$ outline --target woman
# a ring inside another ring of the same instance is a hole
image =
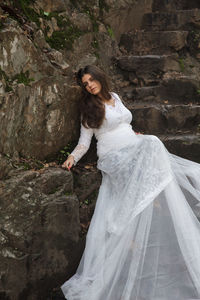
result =
[[[125,107],[116,93],[110,92],[105,76],[101,70],[94,66],[87,66],[77,72],[77,80],[83,91],[82,102],[82,111],[81,134],[78,144],[62,166],[70,169],[85,154],[89,147],[92,135],[95,134],[97,141],[98,167],[102,173],[102,181],[94,213],[86,239],[86,247],[76,274],[62,285],[62,290],[67,300],[169,300],[200,299],[200,224],[189,205],[196,205],[200,200],[200,164],[170,154],[158,138],[150,135],[136,135],[130,125],[132,118],[131,112]]]

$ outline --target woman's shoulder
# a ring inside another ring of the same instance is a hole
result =
[[[112,91],[111,90],[110,94],[115,96],[119,96],[118,95],[116,92]]]
[[[119,95],[120,94],[116,94],[118,93],[112,91],[111,94],[114,98],[121,102],[123,102]]]
[[[117,93],[112,91],[113,92],[110,92],[112,96],[117,97],[115,98],[120,99],[120,97]]]

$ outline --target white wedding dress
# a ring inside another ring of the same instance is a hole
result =
[[[78,144],[72,153],[76,162],[85,154],[89,147],[93,133],[97,139],[98,167],[102,173],[102,180],[95,209],[87,235],[85,250],[75,275],[65,282],[61,288],[67,300],[167,300],[200,299],[200,224],[191,207],[198,208],[200,199],[200,164],[182,158],[169,153],[163,144],[156,136],[148,135],[136,135],[131,126],[132,114],[123,104],[116,93],[111,93],[115,101],[115,106],[105,104],[105,120],[99,129],[87,129],[81,125],[81,134]]]

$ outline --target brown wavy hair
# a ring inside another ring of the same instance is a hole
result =
[[[99,81],[101,85],[101,95],[102,95],[104,99],[108,100],[112,98],[110,93],[109,91],[110,87],[109,80],[105,73],[99,68],[96,66],[92,65],[88,65],[83,68],[80,68],[78,72],[75,73],[76,80],[78,85],[82,88],[82,92],[80,105],[81,121],[84,127],[89,128],[87,127],[94,128],[99,128],[103,122],[103,121],[105,117],[105,106],[101,98],[97,95],[93,95],[88,92],[82,82],[82,77],[86,74],[87,74],[91,75],[93,79]]]

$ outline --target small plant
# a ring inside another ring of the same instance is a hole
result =
[[[93,27],[93,32],[97,33],[99,30],[99,23],[98,25],[97,20],[93,14],[90,8],[86,6],[84,8],[85,13],[89,16]]]
[[[6,87],[5,85],[5,92],[8,92],[13,91],[12,86],[11,88],[12,81],[7,75],[5,72],[6,71],[3,71],[0,67],[0,79],[4,79]]]
[[[74,26],[70,25],[64,30],[58,31],[54,31],[50,37],[47,36],[45,37],[47,42],[48,42],[51,47],[57,50],[63,49],[72,50],[72,48],[74,40],[82,35],[82,32]]]
[[[15,80],[17,80],[18,85],[20,83],[22,83],[27,86],[28,85],[29,85],[31,81],[34,81],[34,78],[29,78],[29,71],[27,71],[24,73],[22,72],[16,75],[12,78],[13,82]]]
[[[99,47],[99,46],[98,42],[96,38],[95,37],[91,44],[93,48],[98,49]]]
[[[65,196],[70,196],[74,194],[71,192],[65,192]]]
[[[68,143],[64,148],[60,150],[58,155],[57,158],[58,163],[61,164],[66,160],[68,156],[71,152],[74,147],[74,144],[72,143]]]
[[[107,26],[107,30],[110,37],[113,38],[114,38],[114,33],[111,27],[109,26]]]
[[[179,58],[179,63],[181,71],[182,72],[184,72],[185,68],[184,59],[183,58]]]
[[[108,12],[110,8],[106,2],[105,0],[99,0],[99,6],[101,14],[102,14],[104,10],[107,12]]]
[[[18,1],[17,2],[17,7],[21,9],[23,13],[26,17],[29,20],[36,23],[39,28],[40,26],[39,15],[34,9],[29,6],[36,1],[32,0],[20,0]]]

